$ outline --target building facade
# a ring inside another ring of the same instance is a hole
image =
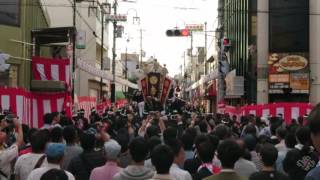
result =
[[[230,70],[236,70],[236,75],[244,77],[244,95],[238,98],[225,99],[230,104],[235,105],[240,104],[282,102],[307,102],[316,103],[320,101],[319,82],[318,78],[320,74],[319,63],[315,60],[320,58],[320,53],[316,50],[319,48],[320,40],[318,33],[320,29],[319,19],[320,3],[316,0],[296,0],[292,1],[280,0],[222,0],[218,2],[223,5],[219,9],[223,14],[223,21],[220,21],[220,29],[223,33],[223,36],[231,39],[231,47],[227,54]]]
[[[0,1],[0,27],[1,31],[0,36],[0,53],[10,54],[10,57],[6,63],[10,64],[9,69],[3,72],[0,72],[0,86],[15,87],[20,87],[30,89],[31,73],[31,52],[33,44],[31,42],[31,30],[38,28],[45,28],[49,26],[50,22],[46,8],[42,5],[40,0],[13,0],[11,1]],[[48,50],[41,51],[41,55],[45,56],[49,54]]]

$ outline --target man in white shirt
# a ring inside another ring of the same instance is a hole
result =
[[[12,122],[15,128],[16,134],[17,139],[15,144],[11,145],[10,147],[6,147],[6,143],[7,135],[5,131],[1,130],[0,133],[0,179],[3,180],[9,179],[11,175],[11,164],[14,159],[19,156],[18,155],[19,148],[23,143],[23,134],[21,124],[20,124],[18,119],[17,118],[13,118]],[[0,121],[5,121],[5,119],[4,119],[0,117]]]
[[[47,157],[48,164],[44,165],[44,167],[38,168],[33,170],[28,177],[28,180],[40,180],[41,176],[48,171],[52,169],[61,169],[60,165],[62,162],[64,154],[65,146],[64,144],[60,143],[49,143],[45,152],[45,153]],[[66,171],[65,172],[68,177],[68,180],[73,180],[75,179],[73,175],[70,172]]]
[[[42,130],[35,132],[31,137],[30,141],[31,141],[32,152],[23,155],[18,158],[15,165],[14,171],[15,177],[16,175],[16,180],[27,180],[28,177],[31,171],[35,169],[43,166],[47,164],[46,158],[44,153],[48,139],[46,136],[47,133],[43,130]]]
[[[170,175],[176,179],[177,180],[192,180],[192,178],[189,172],[182,169],[180,167],[184,164],[185,156],[184,148],[182,147],[182,143],[176,139],[171,139],[165,142],[173,151],[175,156],[174,159],[173,163],[170,169]]]

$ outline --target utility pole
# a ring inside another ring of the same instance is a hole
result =
[[[205,41],[204,56],[204,75],[207,75],[207,22],[203,23],[205,24]]]
[[[185,50],[183,54],[183,58],[184,62],[183,60],[184,64],[182,65],[184,65],[183,70],[184,68],[184,73],[186,73],[186,66],[185,61],[186,59],[185,54]]]
[[[73,102],[74,104],[75,96],[75,84],[74,86],[75,80],[75,72],[76,60],[76,56],[75,52],[76,48],[75,49],[76,37],[76,0],[73,0],[73,24],[74,30],[73,34],[72,38],[73,36],[73,40],[72,44],[73,42],[72,49],[73,47],[72,62],[72,94],[71,94]]]
[[[117,22],[115,19],[113,22],[113,40],[112,59],[112,70],[113,78],[111,84],[111,102],[114,104],[116,102],[115,91],[115,82],[116,74],[115,70],[116,62],[115,63],[116,57],[116,36]],[[117,0],[115,0],[113,5],[114,11],[114,15],[117,15]]]
[[[190,50],[190,54],[191,66],[192,64],[191,68],[195,68],[192,66],[194,66],[193,55],[193,33],[194,32],[190,31],[191,45]],[[196,75],[195,76],[195,82],[196,80]],[[195,70],[195,74],[197,73]]]
[[[141,27],[140,32],[140,69],[142,69],[142,59],[143,53],[142,44],[143,36],[142,31],[143,31]]]
[[[101,64],[101,71],[105,70],[104,69],[103,63],[104,53],[104,15],[103,6],[100,5],[101,15],[101,47],[100,49],[101,53],[100,51],[101,60],[100,58]],[[101,76],[100,81],[100,100],[102,103],[103,99],[103,79]]]

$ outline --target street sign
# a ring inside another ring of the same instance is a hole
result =
[[[127,15],[122,14],[118,14],[116,15],[107,15],[106,19],[110,21],[125,21],[123,22],[127,21]]]
[[[185,29],[188,29],[190,31],[203,31],[204,29],[204,25],[202,24],[187,24],[185,27]]]

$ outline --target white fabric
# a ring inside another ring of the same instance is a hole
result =
[[[40,180],[41,176],[48,171],[52,169],[61,169],[59,165],[49,163],[44,167],[38,168],[32,171],[28,177],[27,180]],[[75,179],[73,175],[70,172],[66,171],[64,172],[67,174],[68,178],[68,180],[73,180]]]
[[[249,114],[256,115],[256,111],[255,110],[251,110],[250,109]]]
[[[177,180],[192,180],[192,178],[189,172],[184,170],[180,168],[179,168],[177,164],[173,163],[170,169],[170,176],[171,174],[173,178],[174,177]]]
[[[10,106],[10,101],[9,97],[10,99],[9,95],[2,95],[1,98],[1,106],[3,110],[8,110]]]
[[[297,107],[292,107],[291,110],[291,117],[292,119],[296,119],[297,121],[297,117],[298,118],[300,113],[299,112],[300,109]]]
[[[34,168],[36,164],[43,155],[44,157],[44,154],[27,153],[19,157],[16,162],[14,170],[15,175],[19,177],[19,180],[27,180],[28,177],[30,173]],[[40,167],[43,167],[47,165],[47,161],[45,160],[44,160]]]
[[[53,112],[51,111],[51,107],[50,100],[43,100],[43,104],[44,114],[49,113]]]
[[[8,148],[0,151],[0,170],[4,173],[9,177],[10,177],[11,169],[11,163],[18,155],[18,146],[15,144]],[[2,176],[0,174],[0,179],[7,179]]]
[[[70,71],[71,73],[70,65],[66,65],[65,70],[66,78],[66,82],[70,82]]]
[[[23,106],[24,108],[23,99],[24,99],[23,96],[18,95],[17,97],[16,95],[16,101],[17,111],[17,115],[21,120],[23,117]]]
[[[45,74],[44,65],[45,64],[36,64],[37,70],[39,72],[41,80],[47,80],[47,78]]]
[[[51,76],[52,80],[59,81],[59,66],[57,65],[51,65]]]
[[[60,112],[64,109],[63,108],[64,98],[59,98],[61,99],[57,99],[57,111]]]
[[[32,113],[33,120],[32,118],[33,122],[33,126],[35,127],[38,127],[38,108],[37,101],[38,100],[34,99],[32,101],[32,112],[33,114]]]
[[[278,107],[280,108],[276,108],[276,115],[281,114],[284,116],[284,108],[282,107]]]

